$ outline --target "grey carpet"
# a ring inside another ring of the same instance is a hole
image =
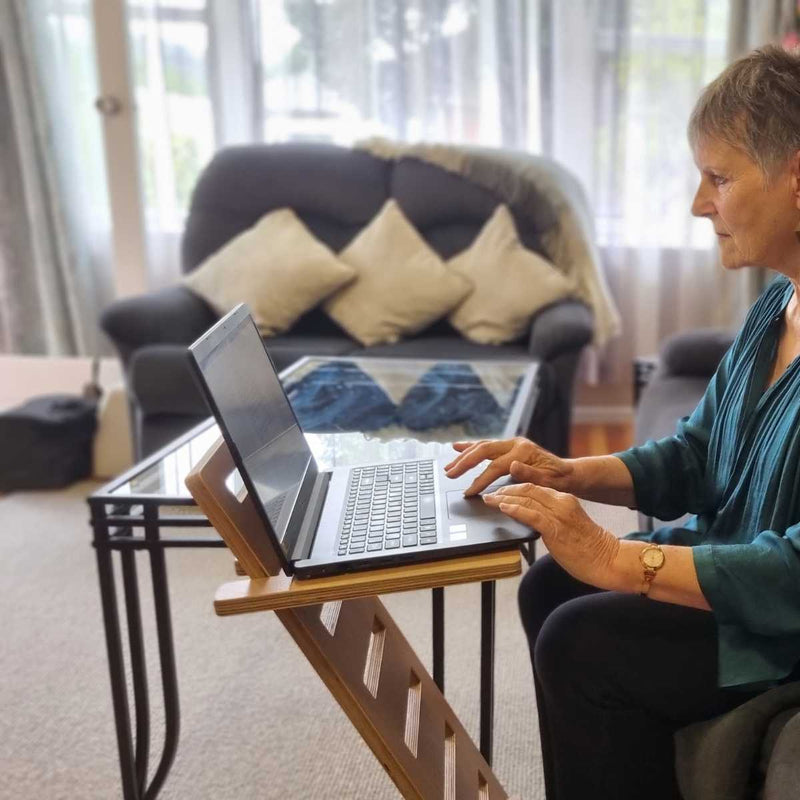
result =
[[[167,554],[181,697],[181,738],[176,759],[161,796],[164,800],[192,798],[397,798],[399,794],[276,619],[268,613],[221,619],[213,615],[211,601],[217,585],[233,577],[231,556],[224,550],[172,550]],[[0,498],[0,797],[5,799],[116,798],[121,795],[99,596],[85,497],[94,485],[85,483],[64,492],[16,494]],[[496,647],[495,770],[509,793],[531,800],[543,797],[534,696],[525,642],[517,617],[514,579],[498,584]],[[471,734],[477,739],[480,593],[477,585],[446,589],[446,695]],[[387,596],[386,603],[425,662],[430,664],[430,592]],[[147,625],[153,729],[152,762],[157,756],[162,715],[159,692],[146,555],[137,556]],[[620,534],[635,526],[634,512],[587,504],[598,521]]]

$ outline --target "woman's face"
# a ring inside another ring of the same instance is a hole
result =
[[[797,198],[798,186],[795,162],[789,165],[767,185],[760,169],[744,152],[716,139],[707,138],[698,143],[694,152],[695,162],[700,172],[700,183],[691,208],[692,214],[699,217],[708,217],[712,223],[719,243],[722,263],[726,269],[736,269],[745,266],[764,266],[785,273],[790,264],[795,271],[799,247],[795,230],[800,220],[800,209]]]

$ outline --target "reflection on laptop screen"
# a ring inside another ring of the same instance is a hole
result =
[[[249,316],[245,316],[241,323],[230,330],[209,354],[197,358],[197,362],[229,435],[238,450],[245,468],[277,537],[287,551],[286,529],[290,511],[295,500],[312,456],[254,324]]]

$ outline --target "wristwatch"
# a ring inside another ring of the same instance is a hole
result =
[[[665,560],[665,555],[663,550],[660,545],[654,544],[649,544],[639,553],[639,559],[644,569],[644,586],[640,594],[643,598],[647,596],[658,571],[664,566]]]

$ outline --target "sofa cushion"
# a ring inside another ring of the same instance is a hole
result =
[[[375,218],[338,257],[356,269],[358,278],[327,300],[323,306],[328,314],[354,338],[364,345],[397,342],[401,337],[418,332],[449,312],[473,289],[467,278],[449,270],[405,217],[396,201],[390,199]]]
[[[308,356],[345,356],[361,348],[351,339],[346,337],[302,335],[289,334],[265,339],[265,345],[277,370],[281,371],[303,357]]]
[[[392,198],[396,200],[410,222],[419,230],[454,222],[462,223],[468,221],[475,223],[478,230],[489,218],[500,201],[493,193],[461,176],[434,165],[415,158],[401,158],[395,163],[391,176],[390,191]]]
[[[467,338],[482,344],[502,344],[519,338],[529,327],[532,316],[540,309],[568,296],[573,290],[572,283],[545,259],[524,247],[519,240],[511,213],[507,206],[500,205],[481,231],[474,244],[467,250],[447,262],[447,266],[472,282],[476,289],[449,316],[450,323]]]
[[[391,173],[390,194],[397,201],[408,218],[431,246],[444,258],[449,258],[470,245],[501,202],[501,196],[477,182],[436,165],[411,157],[398,159]],[[546,252],[541,241],[541,235],[556,223],[548,201],[543,200],[534,206],[537,212],[536,218],[510,207],[521,238],[526,247],[542,255]],[[493,176],[495,183],[502,183],[501,172]],[[469,236],[464,235],[464,229],[469,230]]]
[[[469,248],[475,241],[483,225],[481,223],[465,221],[442,224],[427,228],[418,229],[420,234],[429,246],[436,251],[439,256],[445,260],[449,259]]]
[[[311,235],[292,210],[287,208],[274,211],[266,215],[252,228],[236,237],[184,279],[186,285],[210,303],[218,313],[225,314],[241,302],[247,302],[261,334],[268,337],[285,331],[303,314],[333,292],[353,280],[357,272],[336,257],[330,249]]]
[[[387,357],[437,359],[480,360],[492,359],[531,360],[525,341],[497,346],[493,346],[474,343],[459,337],[425,335],[404,340],[394,344],[378,345],[351,351],[352,356]]]
[[[319,239],[337,251],[374,217],[388,197],[391,163],[362,151],[327,144],[287,143],[281,144],[237,146],[221,150],[202,173],[194,190],[182,244],[183,269],[189,272],[223,246],[227,241],[252,226],[267,212],[285,207],[291,207]]]

